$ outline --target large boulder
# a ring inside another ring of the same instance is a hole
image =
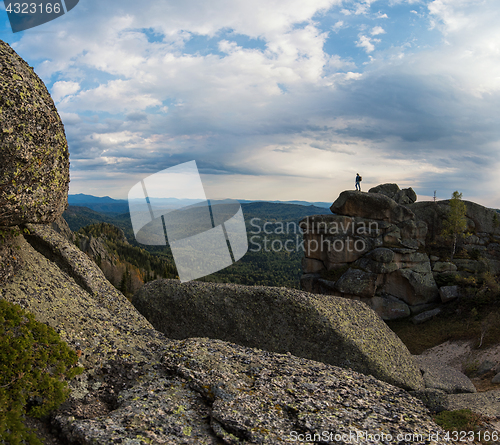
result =
[[[371,297],[375,296],[377,275],[373,273],[367,272],[360,269],[354,269],[350,268],[344,273],[336,283],[336,288],[339,292],[343,293],[356,295],[362,297]]]
[[[133,304],[156,328],[170,338],[181,339],[192,337],[205,337],[216,338],[270,351],[284,353],[289,352],[297,356],[352,369],[405,388],[417,388],[423,385],[421,377],[407,349],[400,340],[370,308],[361,302],[335,297],[326,297],[292,289],[195,282],[181,283],[177,280],[163,280],[146,283],[132,299]]]
[[[420,273],[410,269],[399,269],[384,276],[384,283],[380,287],[383,292],[396,296],[412,306],[431,302],[436,300],[439,296],[439,292],[432,273]]]
[[[398,184],[394,183],[384,183],[386,184],[381,184],[372,188],[368,190],[368,193],[379,193],[384,195],[387,196],[392,199],[400,190]]]
[[[394,223],[398,223],[410,219],[414,219],[415,215],[406,207],[398,204],[392,199],[383,194],[377,193],[368,193],[348,190],[342,192],[330,208],[333,213],[350,216],[355,216]]]
[[[25,223],[52,222],[60,216],[67,206],[67,196],[69,181],[69,154],[63,125],[52,99],[43,83],[28,64],[17,55],[7,44],[0,40],[0,206],[0,226],[13,226]]]

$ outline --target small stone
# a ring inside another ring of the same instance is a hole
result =
[[[425,322],[428,321],[436,316],[441,313],[441,308],[437,308],[432,310],[421,313],[417,315],[412,318],[412,322],[415,324],[420,324]]]
[[[459,289],[457,285],[453,285],[455,286],[443,286],[439,288],[439,292],[441,300],[444,303],[458,298],[459,296]]]
[[[500,384],[500,372],[494,376],[491,381],[491,383],[498,384]]]

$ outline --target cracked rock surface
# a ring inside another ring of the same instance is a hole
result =
[[[247,348],[218,340],[202,339],[190,339],[171,342],[163,360],[171,373],[184,377],[194,389],[211,403],[211,425],[216,434],[229,444],[249,443],[272,444],[292,441],[299,434],[309,435],[331,433],[336,434],[355,435],[362,444],[370,443],[369,436],[379,434],[392,435],[396,444],[398,435],[423,433],[442,434],[442,430],[434,424],[423,404],[412,397],[405,391],[371,377],[352,371],[286,354],[271,353],[256,349]]]

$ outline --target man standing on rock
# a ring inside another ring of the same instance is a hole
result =
[[[356,173],[355,186],[355,187],[357,191],[361,191],[360,183],[362,179],[362,177],[358,174],[360,173]]]

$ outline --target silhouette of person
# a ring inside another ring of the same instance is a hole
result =
[[[359,173],[356,173],[355,186],[356,190],[361,191],[360,183],[362,179],[361,180],[361,175],[360,177]]]

